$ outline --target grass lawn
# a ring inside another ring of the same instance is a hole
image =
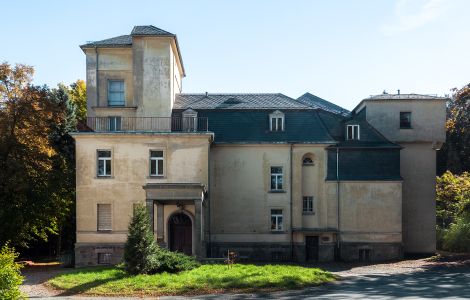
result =
[[[229,268],[225,265],[203,265],[193,270],[174,274],[165,273],[152,275],[142,275],[132,276],[127,274],[121,269],[114,267],[97,267],[75,270],[71,272],[57,276],[47,282],[53,287],[64,290],[71,294],[82,293],[93,295],[150,295],[154,296],[163,295],[172,295],[218,293],[227,291],[246,292],[289,289],[293,289],[320,284],[335,280],[334,275],[320,269],[289,265],[262,265],[236,264]]]

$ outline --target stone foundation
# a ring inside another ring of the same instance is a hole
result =
[[[122,260],[124,249],[124,244],[81,244],[77,243],[75,246],[75,267],[81,267],[112,264],[117,264],[123,261]]]
[[[227,257],[228,250],[237,252],[239,262],[240,261],[246,260],[253,261],[291,261],[291,248],[289,243],[211,243],[212,257],[217,258]]]
[[[402,244],[398,243],[347,243],[343,242],[340,246],[340,256],[342,261],[383,261],[401,259],[403,258],[403,253]]]

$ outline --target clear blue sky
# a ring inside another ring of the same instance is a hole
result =
[[[17,1],[2,2],[0,61],[29,64],[36,68],[35,83],[53,86],[60,82],[70,83],[79,78],[85,79],[85,57],[78,46],[86,41],[99,40],[129,33],[134,25],[153,25],[177,34],[187,74],[183,82],[183,92],[280,92],[295,98],[308,91],[349,109],[353,108],[361,99],[383,91],[394,92],[398,89],[405,93],[449,94],[452,87],[460,87],[470,82],[470,0],[433,0],[281,1],[256,0],[234,1],[117,1]]]

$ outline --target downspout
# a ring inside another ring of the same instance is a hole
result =
[[[339,171],[339,148],[337,145],[336,152],[336,163],[337,161],[336,168],[337,196],[337,239],[336,237],[337,243],[337,257],[339,260],[340,254],[340,190]]]
[[[99,107],[99,76],[98,72],[99,56],[96,45],[95,47],[96,63],[95,69],[96,83],[96,106]]]
[[[290,147],[290,243],[291,259],[292,261],[294,257],[293,238],[293,210],[292,212],[293,206],[293,145],[291,142]]]
[[[208,153],[208,202],[208,241],[209,251],[209,255],[212,259],[212,255],[211,236],[211,204],[212,200],[210,195],[211,189],[211,184],[210,186],[211,178],[211,162],[210,164],[211,158],[210,154],[211,146],[211,142],[209,142]],[[206,250],[206,254],[207,256],[207,252]]]

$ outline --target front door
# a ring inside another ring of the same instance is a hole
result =
[[[319,237],[317,236],[307,236],[306,239],[306,260],[309,261],[318,261],[319,243]]]
[[[188,255],[192,255],[192,227],[191,220],[185,213],[179,213],[172,216],[169,221],[170,241],[170,250],[173,251],[181,252]]]

